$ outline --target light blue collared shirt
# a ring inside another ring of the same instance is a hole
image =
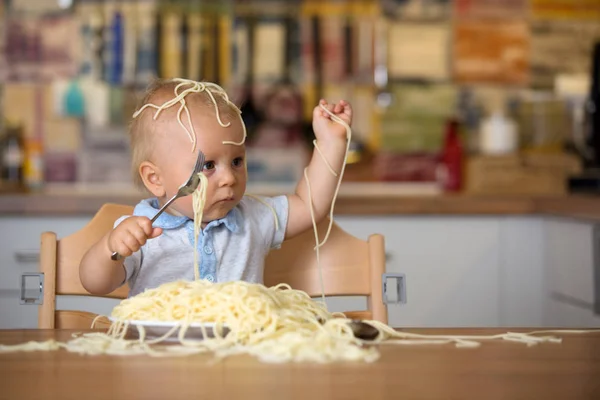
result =
[[[286,196],[268,197],[260,198],[275,209],[280,229],[276,229],[275,218],[270,208],[256,199],[246,196],[223,218],[209,222],[198,236],[198,265],[194,267],[194,225],[193,220],[183,216],[175,216],[163,212],[152,225],[163,228],[163,233],[157,238],[149,239],[141,249],[126,259],[124,264],[130,289],[130,297],[150,288],[154,288],[164,283],[180,280],[194,280],[194,268],[199,269],[200,278],[215,282],[242,280],[257,283],[263,283],[264,260],[270,249],[279,247],[283,241],[288,218],[288,204]],[[152,218],[159,209],[157,198],[144,199],[136,205],[133,215]],[[116,226],[128,216],[123,216],[115,222]]]

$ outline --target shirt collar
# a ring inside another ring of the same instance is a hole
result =
[[[241,223],[241,213],[237,206],[236,206],[223,218],[209,222],[206,228],[217,226],[223,224],[233,233],[237,232]],[[163,212],[156,220],[153,224],[153,226],[165,229],[174,229],[183,225],[192,220],[184,216],[176,216]],[[151,219],[158,211],[160,207],[157,198],[151,198],[147,199],[144,199],[134,207],[133,215],[147,217]]]

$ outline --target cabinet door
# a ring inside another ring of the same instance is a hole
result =
[[[23,272],[36,272],[40,269],[38,262],[41,233],[45,231],[55,231],[60,238],[68,235],[80,229],[90,220],[92,216],[68,217],[11,217],[5,216],[0,218],[0,229],[3,233],[2,244],[0,251],[0,329],[15,328],[33,328],[37,326],[37,306],[27,305],[21,305],[19,300],[20,294],[20,277]]]
[[[68,235],[80,229],[88,222],[91,217],[70,217],[66,218],[54,217],[38,217],[34,218],[24,217],[1,217],[0,222],[0,229],[4,232],[0,254],[0,289],[16,288],[22,272],[36,272],[38,268],[38,262],[40,242],[40,235],[45,231],[55,231],[60,238]]]
[[[554,218],[545,220],[545,243],[546,283],[545,301],[547,305],[544,316],[546,325],[563,326],[598,326],[599,315],[594,313],[595,304],[599,301],[598,284],[595,280],[600,272],[594,270],[599,267],[595,265],[599,243],[595,243],[596,224],[589,221],[571,219]],[[563,315],[568,312],[574,315]],[[573,314],[574,309],[580,310]]]
[[[537,217],[504,217],[501,222],[499,273],[498,280],[499,290],[500,314],[499,327],[543,327],[543,321],[544,265],[544,246],[543,235],[544,223],[542,219]]]
[[[365,239],[372,233],[380,233],[384,235],[388,255],[387,272],[397,272],[406,274],[407,304],[388,306],[389,324],[394,327],[458,327],[467,326],[476,327],[497,326],[499,318],[498,292],[499,228],[499,219],[491,217],[411,217],[384,216],[380,217],[336,217],[340,226],[358,237]]]
[[[19,289],[0,289],[0,329],[22,329],[37,328],[38,306],[21,305],[19,298]]]

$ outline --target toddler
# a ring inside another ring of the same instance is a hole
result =
[[[80,264],[80,278],[84,288],[93,294],[108,294],[127,282],[132,296],[165,283],[181,279],[193,280],[195,276],[214,282],[242,280],[262,284],[264,260],[270,250],[279,247],[284,240],[295,236],[312,227],[311,205],[317,223],[327,215],[337,189],[339,172],[342,168],[347,147],[347,126],[351,125],[352,111],[350,104],[344,101],[329,105],[324,99],[314,108],[312,125],[316,137],[315,150],[305,172],[305,179],[300,179],[294,194],[269,197],[257,197],[245,195],[247,177],[244,140],[246,132],[240,111],[228,98],[223,89],[212,83],[175,79],[157,81],[150,86],[144,97],[142,106],[134,115],[130,128],[133,171],[136,183],[144,187],[152,196],[135,205],[133,215],[120,217],[115,223],[114,229],[103,237],[86,252]],[[206,178],[206,198],[197,245],[198,265],[194,265],[194,213],[192,195],[175,200],[153,224],[150,220],[165,202],[177,193],[178,188],[190,178],[199,150],[206,156],[202,172]],[[118,252],[124,258],[115,261],[111,259],[112,252]]]

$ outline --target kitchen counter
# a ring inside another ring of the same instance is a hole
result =
[[[566,195],[546,196],[524,195],[502,195],[472,196],[464,194],[443,194],[435,187],[424,185],[413,185],[378,183],[344,183],[340,189],[335,208],[335,215],[551,215],[598,220],[600,221],[600,196],[584,195]],[[104,203],[117,203],[133,205],[146,196],[144,193],[130,187],[87,186],[83,187],[63,186],[55,186],[40,192],[24,193],[5,193],[0,195],[0,215],[93,215]],[[248,193],[271,195],[292,192],[294,186],[286,185],[255,185],[248,188]]]

